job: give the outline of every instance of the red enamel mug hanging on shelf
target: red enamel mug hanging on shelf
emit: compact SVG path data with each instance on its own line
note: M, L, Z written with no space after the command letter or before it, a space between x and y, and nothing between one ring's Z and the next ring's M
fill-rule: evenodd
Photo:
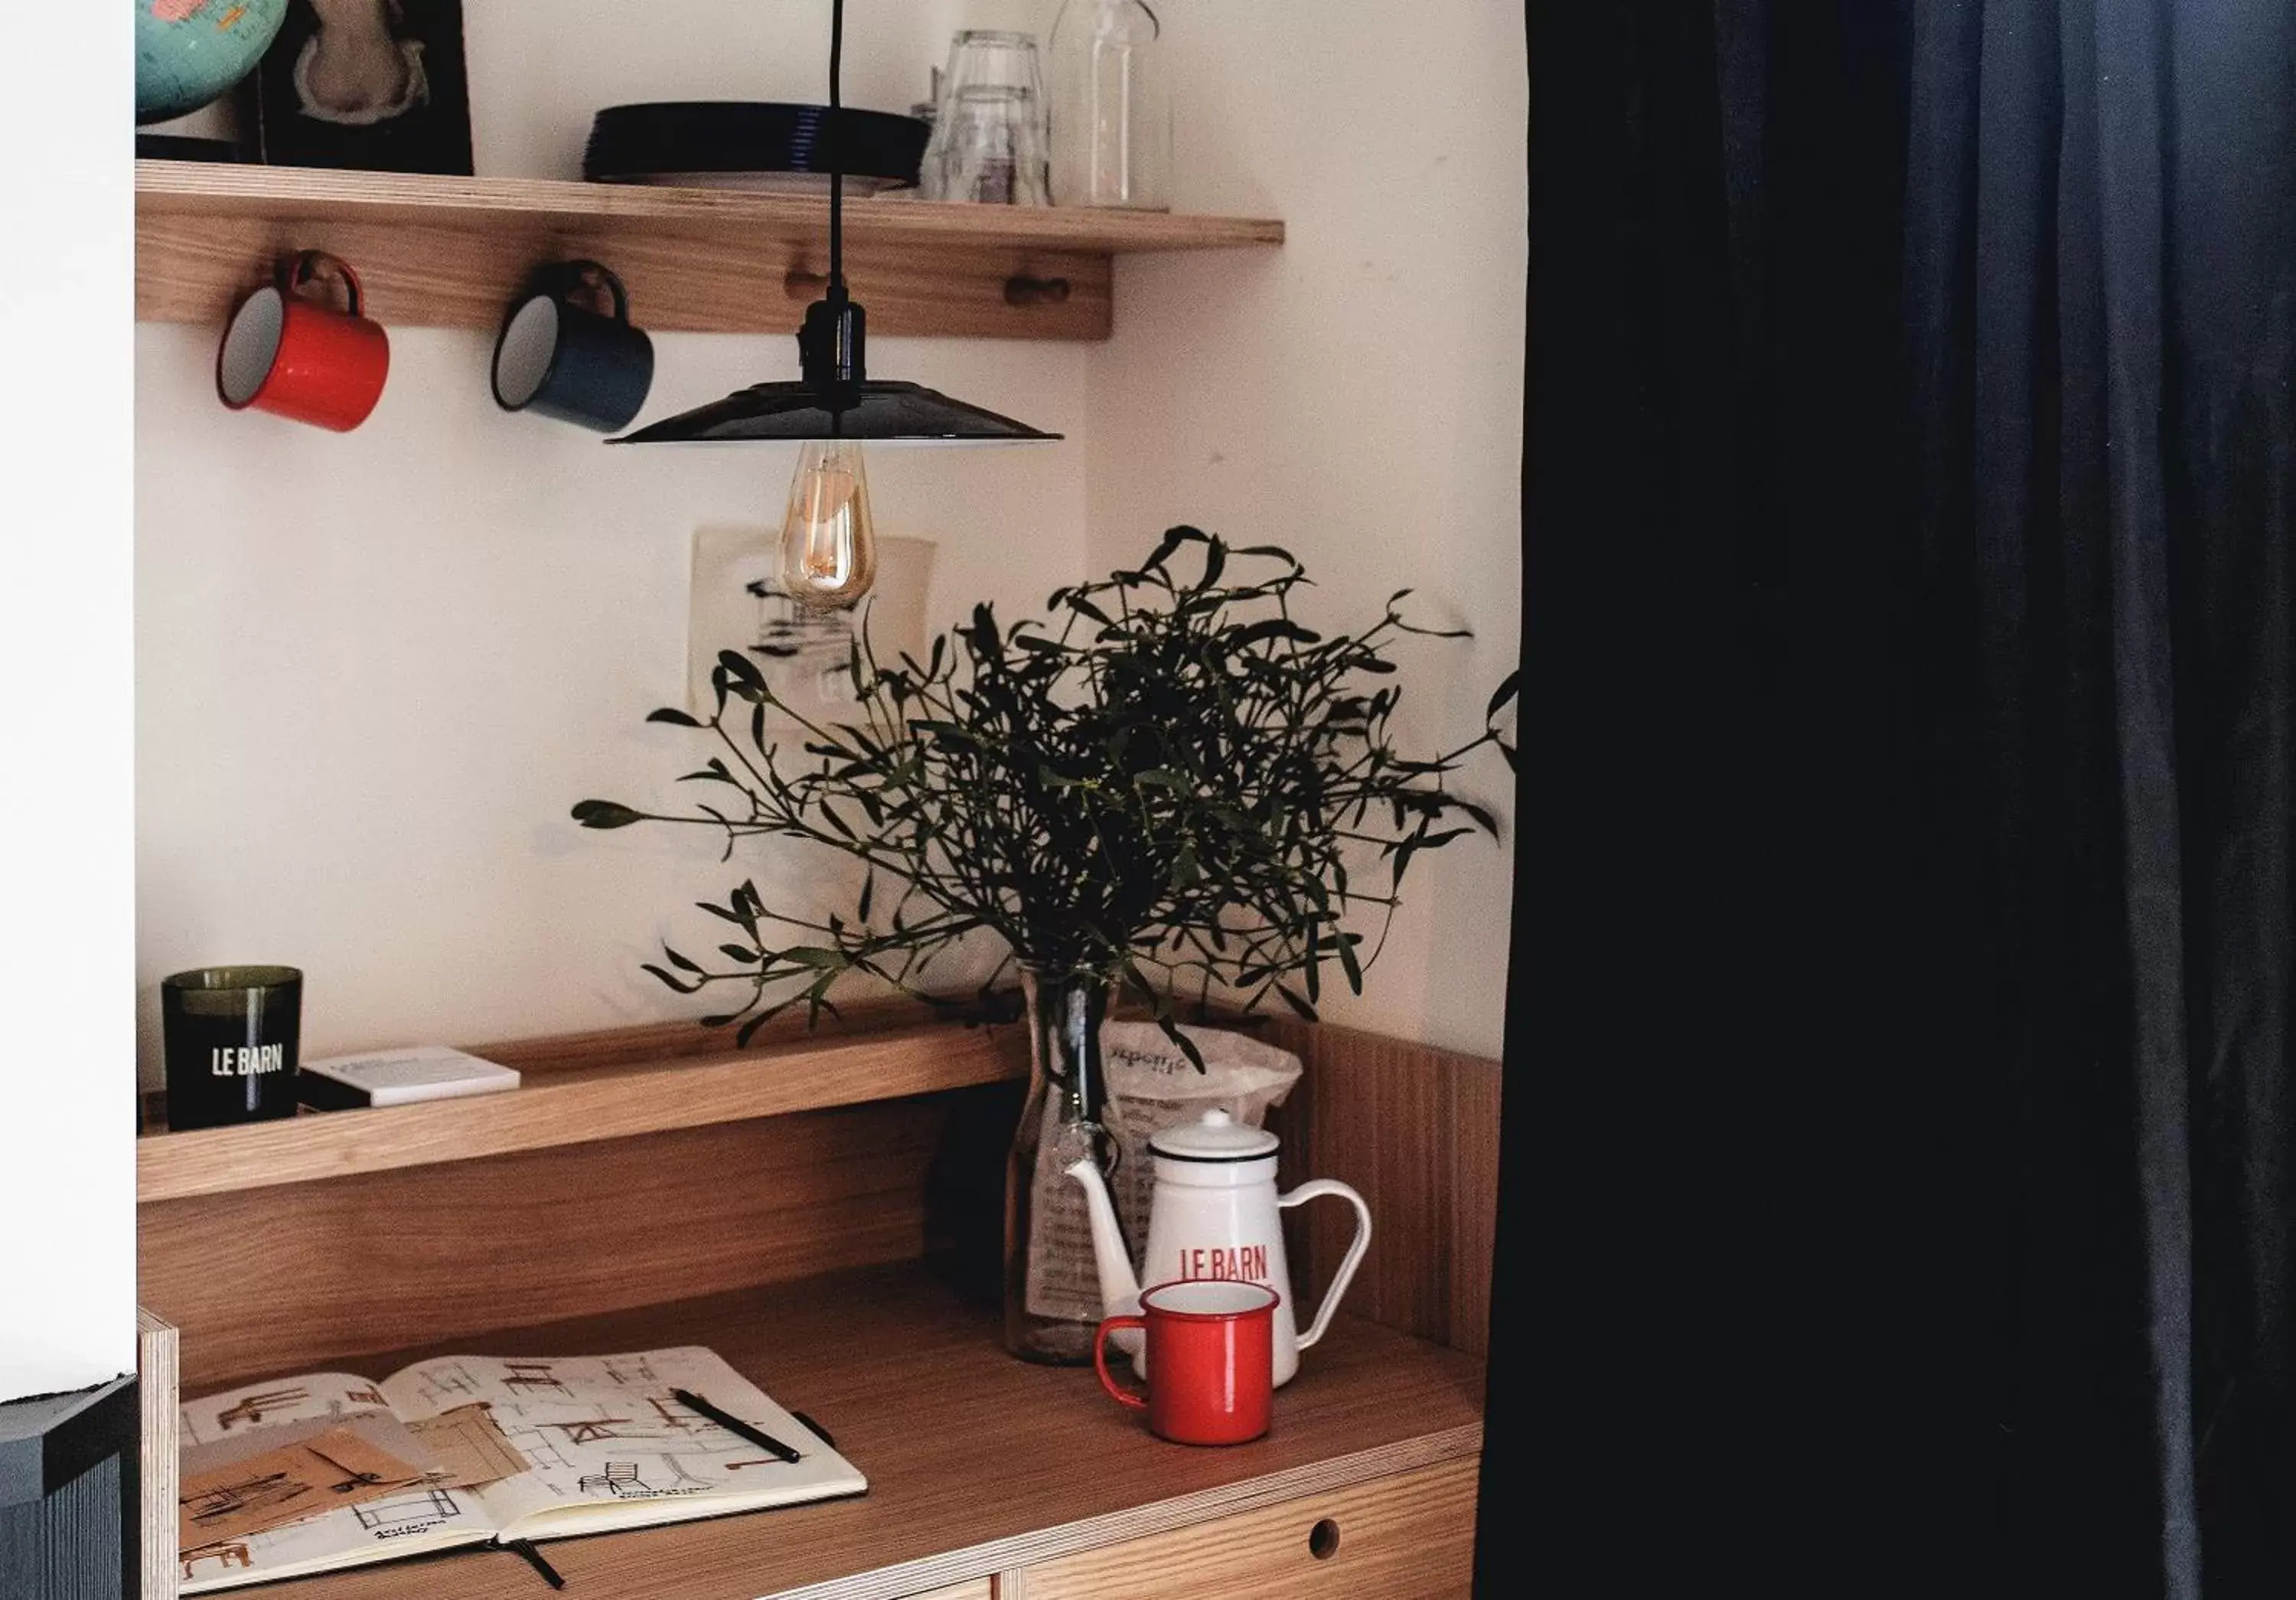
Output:
M383 327L364 316L364 296L357 275L348 265L322 251L307 250L280 263L276 282L251 293L234 311L218 351L216 382L220 398L232 410L257 409L334 431L348 431L365 422L381 397L390 368L389 338ZM341 285L348 307L343 311L306 297L304 291L325 280Z

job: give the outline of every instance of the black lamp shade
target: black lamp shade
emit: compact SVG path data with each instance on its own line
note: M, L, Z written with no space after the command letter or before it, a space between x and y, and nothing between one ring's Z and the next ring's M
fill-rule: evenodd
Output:
M1062 438L914 383L886 381L868 381L826 390L801 382L761 383L637 431L611 442L639 444L675 442L760 442L822 440L948 442L1046 441Z
M633 432L609 443L890 441L974 443L1040 441L1061 438L914 383L867 380L865 366L865 312L849 294L842 267L842 169L833 144L826 165L832 176L829 239L830 270L824 297L808 307L798 334L800 381L760 383ZM832 0L829 127L845 127L840 86L844 0Z

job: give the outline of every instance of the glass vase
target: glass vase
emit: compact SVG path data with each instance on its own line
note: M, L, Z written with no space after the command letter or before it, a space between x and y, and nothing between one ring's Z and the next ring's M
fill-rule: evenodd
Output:
M1108 1001L1107 985L1099 978L1024 969L1023 981L1031 1049L1031 1083L1007 1161L1004 1253L1004 1320L1006 1349L1022 1359L1050 1365L1087 1365L1103 1306L1084 1192L1065 1169L1087 1156L1107 1171L1112 1145L1103 1124L1106 1092L1099 1036Z
M1056 205L1165 210L1170 208L1172 112L1160 26L1154 12L1140 0L1063 0L1048 46L1052 201Z

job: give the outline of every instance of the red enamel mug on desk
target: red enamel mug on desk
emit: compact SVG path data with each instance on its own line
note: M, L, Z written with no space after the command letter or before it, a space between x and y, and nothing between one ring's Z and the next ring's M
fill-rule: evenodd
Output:
M1242 1444L1267 1433L1272 1418L1275 1313L1281 1299L1274 1290L1250 1281L1202 1279L1160 1284L1140 1293L1141 1315L1111 1317L1101 1323L1095 1340L1095 1362L1103 1388L1122 1405L1145 1412L1152 1432L1176 1443L1210 1446ZM1107 1344L1111 1333L1127 1328L1143 1330L1147 1351L1147 1391L1144 1396L1119 1385L1107 1365Z
M216 385L225 405L233 410L258 409L330 431L348 432L368 418L383 391L390 360L386 330L364 315L362 285L353 269L324 252L307 250L281 264L275 283L257 290L236 308L218 351ZM343 288L348 309L340 311L303 297L299 291L324 279L332 279Z

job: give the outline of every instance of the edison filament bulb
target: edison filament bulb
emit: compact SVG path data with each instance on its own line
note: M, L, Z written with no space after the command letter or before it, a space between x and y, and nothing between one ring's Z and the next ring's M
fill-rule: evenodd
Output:
M874 578L876 546L860 446L845 440L822 440L805 445L791 488L781 546L781 573L785 592L799 603L819 611L850 607L867 592Z

